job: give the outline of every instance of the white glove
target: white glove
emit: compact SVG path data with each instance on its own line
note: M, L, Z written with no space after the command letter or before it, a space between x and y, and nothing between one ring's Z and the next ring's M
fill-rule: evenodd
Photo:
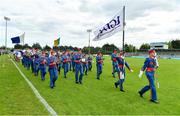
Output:
M157 87L160 88L160 85L158 81L157 83Z
M130 72L134 72L131 68L130 71Z
M138 76L140 79L142 77L143 73L143 71L141 69L140 72Z
M159 63L157 57L155 57L156 65L157 69L159 67Z
M124 79L124 73L120 72L120 79Z

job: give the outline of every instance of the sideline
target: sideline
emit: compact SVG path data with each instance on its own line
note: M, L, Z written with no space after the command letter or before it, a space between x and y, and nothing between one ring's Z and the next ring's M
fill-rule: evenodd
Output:
M33 85L27 78L19 68L15 62L11 59L12 62L18 70L21 75L25 80L28 84L34 93L35 95L40 101L51 115L56 116L57 116L57 114L54 110L47 102L40 94L38 91Z

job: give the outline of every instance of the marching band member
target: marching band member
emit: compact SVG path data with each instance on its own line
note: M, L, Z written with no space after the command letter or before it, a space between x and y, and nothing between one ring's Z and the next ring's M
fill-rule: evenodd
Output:
M88 70L91 71L92 69L92 58L90 54L88 57Z
M39 60L39 67L41 74L41 78L43 82L45 80L46 70L47 60L45 52L43 51L41 56Z
M149 50L149 57L147 58L146 59L143 66L140 71L139 76L139 78L141 78L144 71L146 71L146 75L149 82L149 85L147 85L138 92L141 98L142 96L143 98L143 94L147 92L149 89L151 92L151 97L150 101L154 103L158 103L157 98L156 89L154 80L155 80L154 74L155 72L156 67L157 69L158 63L157 65L157 60L155 59L156 53L154 49L150 49L152 50Z
M51 54L49 58L48 59L48 65L49 69L48 69L50 76L50 87L53 88L55 87L55 81L57 80L58 76L57 67L56 66L57 58L55 57L55 53L52 49L50 53L51 53Z
M102 73L102 68L103 62L102 53L99 51L97 54L96 58L96 62L97 72L97 79L100 80L100 76Z
M68 77L67 76L67 74L69 70L69 65L70 59L68 55L68 53L69 52L65 51L62 56L62 59L64 71L64 78Z
M117 50L115 49L112 54L111 56L112 64L112 74L114 78L115 76L116 71L117 73L118 67L118 63L116 57L117 59Z
M74 58L76 59L74 59L75 63L75 79L77 85L79 83L82 84L83 75L83 71L82 58L82 53L81 49L78 49L78 52L76 53ZM80 76L79 74L80 72Z
M115 86L117 89L118 85L120 86L120 90L121 92L125 92L123 88L123 84L125 80L125 66L131 71L129 72L133 72L133 71L129 66L129 64L125 61L124 57L125 59L124 55L125 57L125 53L124 52L120 52L119 56L116 58L118 63L118 75L119 79L116 83L115 81Z
M87 54L84 54L82 59L83 69L83 74L84 72L86 76L87 75L88 67L88 61L86 55Z

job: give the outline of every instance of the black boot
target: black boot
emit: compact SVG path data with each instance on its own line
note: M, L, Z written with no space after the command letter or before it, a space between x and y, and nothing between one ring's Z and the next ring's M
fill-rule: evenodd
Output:
M76 84L79 84L78 80L77 82L76 80Z
M156 100L152 100L151 98L150 102L152 102L156 104L158 104L160 103Z
M81 81L78 83L83 84Z
M117 83L114 83L116 89L118 87Z
M143 98L143 95L140 91L138 92L140 96L141 97Z

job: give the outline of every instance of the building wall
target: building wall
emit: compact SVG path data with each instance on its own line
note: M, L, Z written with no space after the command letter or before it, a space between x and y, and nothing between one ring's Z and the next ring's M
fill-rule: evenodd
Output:
M152 48L157 49L168 49L168 45L166 43L160 42L158 43L151 43L150 46L151 50Z

